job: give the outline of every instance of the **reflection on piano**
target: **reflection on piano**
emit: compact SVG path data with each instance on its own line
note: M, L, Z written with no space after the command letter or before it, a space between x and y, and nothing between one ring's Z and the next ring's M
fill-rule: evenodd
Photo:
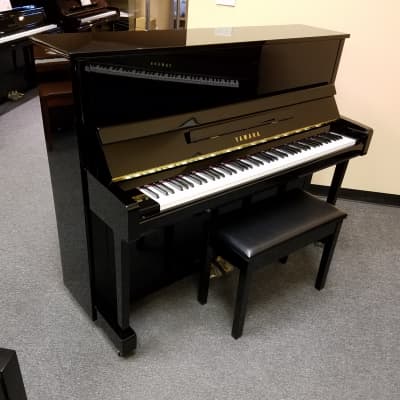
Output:
M43 7L32 5L21 5L6 11L0 12L0 73L2 77L0 87L0 101L8 96L6 95L12 91L24 91L34 86L35 82L34 65L31 46L28 38L32 35L44 32L49 32L57 30L57 26L53 24L48 24Z
M210 211L227 212L291 187L303 185L312 173L330 166L336 167L327 201L334 202L350 159L367 153L372 129L340 116L334 99L335 91L334 82L344 41L348 35L304 26L234 28L228 37L212 29L169 31L99 33L63 36L38 35L34 41L69 57L73 65L77 126L77 137L59 137L48 154L58 226L65 284L84 308L103 328L123 356L129 354L136 347L136 336L129 322L130 301L195 271L203 256Z
M73 32L90 30L94 27L116 21L119 19L119 10L114 7L109 7L106 0L90 0L86 1L74 0L57 0L59 11L59 16L60 24L65 32Z

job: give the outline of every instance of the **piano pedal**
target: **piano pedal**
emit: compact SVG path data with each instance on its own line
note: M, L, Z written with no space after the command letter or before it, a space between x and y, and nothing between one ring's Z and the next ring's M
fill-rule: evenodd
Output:
M324 242L322 241L316 241L318 242L314 242L314 246L319 248L323 248L324 246Z
M220 278L223 275L221 269L213 262L211 262L210 269L210 279Z
M9 91L7 96L9 100L16 101L20 100L24 95L24 93L19 92L16 90L11 90L13 91Z
M217 256L216 261L215 259L214 263L220 270L222 274L222 275L226 275L230 273L234 270L234 267L227 261L220 256Z

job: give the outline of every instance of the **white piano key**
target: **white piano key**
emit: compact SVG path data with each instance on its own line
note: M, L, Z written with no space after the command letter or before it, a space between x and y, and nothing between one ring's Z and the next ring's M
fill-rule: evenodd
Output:
M239 81L234 79L218 79L211 77L192 75L194 74L186 74L182 73L178 74L172 72L168 73L153 71L139 70L132 68L124 68L101 66L103 65L90 64L85 67L85 71L109 75L120 76L142 79L161 81L190 84L225 87L239 88Z
M103 13L95 14L94 15L82 18L79 19L81 23L85 24L86 23L90 23L94 21L108 17L116 14L116 12L115 10L111 10Z
M353 139L342 135L341 139L322 144L319 146L308 149L295 154L290 154L286 157L281 157L269 163L261 158L257 158L263 163L257 166L252 163L252 168L241 170L233 164L229 163L224 163L234 170L238 173L230 175L222 170L219 171L226 176L222 178L216 178L212 179L203 171L197 171L196 174L207 180L207 183L199 184L192 179L194 186L187 189L179 190L170 182L166 181L161 182L171 187L175 192L167 196L157 193L158 198L147 191L146 188L138 188L144 193L154 200L158 202L160 206L160 211L164 211L179 206L183 204L203 198L229 189L285 170L290 168L335 152L355 145L356 141ZM218 165L212 167L218 170Z
M41 33L58 28L57 27L57 25L53 24L47 24L49 25L44 25L39 27L16 33L0 37L0 44L1 44L21 39L40 33Z

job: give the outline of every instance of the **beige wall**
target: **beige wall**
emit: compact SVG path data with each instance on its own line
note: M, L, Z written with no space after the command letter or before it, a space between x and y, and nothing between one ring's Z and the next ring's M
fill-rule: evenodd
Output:
M342 187L395 194L400 195L400 134L399 130L400 110L400 1L396 0L373 1L369 0L279 0L236 0L236 7L215 6L215 0L189 0L188 28L224 26L263 25L299 23L331 29L352 34L351 38L346 41L336 82L337 93L336 97L340 113L374 128L374 135L368 155L351 161ZM313 182L319 184L328 184L332 171L324 171L315 176Z

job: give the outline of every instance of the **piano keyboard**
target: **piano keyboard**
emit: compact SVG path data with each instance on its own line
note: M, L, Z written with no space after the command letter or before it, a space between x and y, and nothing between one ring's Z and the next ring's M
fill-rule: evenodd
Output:
M111 10L109 11L97 14L92 15L87 17L81 18L79 19L82 24L88 24L92 22L96 21L100 19L104 19L105 18L116 14L116 11Z
M90 64L84 68L87 72L91 72L116 76L120 76L141 79L172 82L190 84L235 88L239 88L239 81L234 79L227 79L203 75L199 75L183 73L178 73L154 71L117 66L112 67L93 64Z
M21 39L40 33L56 29L58 25L52 24L48 24L50 25L46 25L31 29L16 33L0 37L0 44L9 42Z
M232 161L215 165L203 170L193 171L191 173L160 181L137 188L160 205L160 211L164 211L201 198L265 177L335 152L355 145L355 139L334 133L326 133L314 136L310 138L299 140L289 144L280 146Z

